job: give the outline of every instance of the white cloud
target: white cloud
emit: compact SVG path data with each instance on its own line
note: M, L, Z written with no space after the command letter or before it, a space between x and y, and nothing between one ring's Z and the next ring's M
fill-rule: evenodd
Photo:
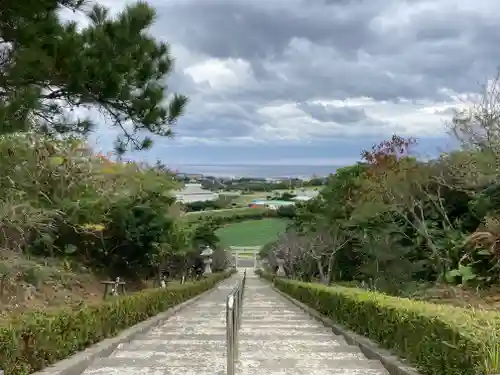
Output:
M187 145L267 144L269 148L278 143L296 144L308 142L390 136L394 133L419 137L438 137L445 134L446 122L450 120L450 109L466 106L479 88L477 84L493 73L500 60L498 49L500 30L497 13L492 12L494 0L416 0L325 1L287 0L249 1L239 0L154 0L150 3L157 8L157 22L151 31L157 38L170 43L176 61L174 74L167 80L171 89L187 95L190 100L186 114L175 127L177 134L176 143ZM105 0L104 4L117 11L130 2L125 0Z
M233 88L247 84L253 80L252 68L248 62L241 59L208 59L204 61L188 67L184 69L184 73L188 74L196 84L208 83L211 89L218 90L222 90L226 88Z

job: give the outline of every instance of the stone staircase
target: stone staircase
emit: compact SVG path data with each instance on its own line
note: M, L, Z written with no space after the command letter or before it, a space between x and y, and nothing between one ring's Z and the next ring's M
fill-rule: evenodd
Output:
M226 297L242 276L236 275L221 283L215 290L201 298L166 321L148 332L137 337L129 343L120 344L109 357L99 359L84 371L82 375L206 375L225 374L226 364L226 340L225 307Z
M380 362L368 360L357 347L348 345L343 338L335 335L328 329L278 294L266 283L260 280L250 271L247 276L243 307L242 324L240 332L240 355L236 370L236 375L387 375L386 371ZM120 344L109 357L99 359L84 371L83 375L226 375L226 348L225 303L226 297L241 276L235 276L221 284L218 288L155 328L128 343Z
M343 337L335 335L329 329L273 290L270 285L257 278L253 273L248 273L243 305L242 325L240 332L240 359L237 369L236 374L269 375L388 375L387 371L379 361L368 360L357 346L349 345Z

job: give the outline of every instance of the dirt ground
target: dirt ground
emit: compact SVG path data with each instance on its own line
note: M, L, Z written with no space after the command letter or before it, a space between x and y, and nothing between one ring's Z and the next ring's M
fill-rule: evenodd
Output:
M440 304L448 304L459 307L481 309L500 311L500 286L497 286L486 289L478 289L467 287L444 285L438 285L433 287L420 291L411 296L412 299L423 300L429 302Z
M10 313L38 309L55 308L61 306L78 306L83 302L96 302L103 300L104 286L101 282L108 277L95 275L82 266L59 260L43 259L28 257L19 254L1 251L0 256L0 314L4 315ZM137 285L127 286L127 290L137 289Z
M76 308L84 302L89 303L102 301L104 292L104 286L100 281L109 280L106 276L94 274L82 266L59 260L36 258L9 252L0 251L0 316L13 313L39 309L56 308L62 306L72 306ZM440 304L448 304L460 307L493 310L500 311L500 286L484 289L445 285L439 285L428 288L423 288L407 296L410 298ZM151 285L146 282L139 285L127 285L127 291L131 292Z

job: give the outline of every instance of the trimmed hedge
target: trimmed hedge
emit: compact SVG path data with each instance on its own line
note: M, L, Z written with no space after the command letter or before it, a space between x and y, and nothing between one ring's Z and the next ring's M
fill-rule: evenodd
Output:
M208 217L213 220L218 224L225 224L239 221L259 219L270 217L277 217L277 211L266 208L235 208L233 209L229 209L206 211L200 211L187 213L183 218L185 220L190 223L194 223Z
M273 282L278 289L355 332L369 338L402 357L407 359L422 372L431 375L463 375L500 374L500 314L492 311L466 309L395 297L356 288L333 286L327 286L278 278L273 275L258 272L261 276Z
M3 320L0 324L0 369L4 370L6 375L25 375L42 369L48 365L68 357L106 338L115 336L122 330L143 321L210 289L216 284L232 274L234 271L210 275L209 277L200 281L173 286L163 289L149 289L126 296L118 297L92 305L83 305L78 311L67 308L44 312L33 312L25 313L11 319Z

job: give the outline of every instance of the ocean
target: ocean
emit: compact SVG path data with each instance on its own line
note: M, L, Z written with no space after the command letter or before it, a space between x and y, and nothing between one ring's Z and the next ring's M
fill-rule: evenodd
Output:
M335 172L335 170L342 166L310 165L220 165L200 165L186 164L184 165L168 165L169 168L181 173L194 174L201 174L209 176L222 177L238 177L271 178L309 178L313 176L323 177Z

